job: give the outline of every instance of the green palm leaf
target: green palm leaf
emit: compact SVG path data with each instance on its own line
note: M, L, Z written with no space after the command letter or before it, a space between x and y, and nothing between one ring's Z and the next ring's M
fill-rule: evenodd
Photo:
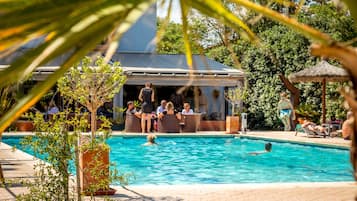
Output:
M323 44L331 44L333 41L329 36L319 31L318 30L304 24L298 22L296 19L290 18L282 14L268 8L252 2L248 0L229 0L232 2L245 7L246 8L254 11L281 23L293 29L298 32L299 32L309 38L319 42Z
M186 3L196 9L202 13L206 15L214 18L220 21L224 24L234 29L239 33L243 29L246 34L248 35L249 39L253 41L257 40L257 38L255 35L245 23L238 17L233 14L227 9L223 6L221 1L203 1L205 2L197 1L185 1Z
M357 27L357 5L355 0L342 0L347 6L351 14L354 19L355 27Z
M61 55L67 54L68 58L55 73L51 74L45 81L34 86L30 93L23 98L5 115L0 120L0 132L4 130L25 111L38 101L45 92L52 87L61 76L76 62L86 55L89 51L93 49L114 30L119 35L127 30L142 14L154 1L128 1L120 3L116 1L98 1L103 3L101 4L84 9L83 12L75 11L79 13L65 13L62 15L72 15L72 18L65 17L68 21L65 26L60 27L61 22L51 28L47 28L43 26L37 28L47 31L43 34L47 34L54 32L49 40L35 48L27 52L13 63L6 69L0 73L0 86L5 86L26 78L30 74L39 66L43 65ZM0 25L0 29L9 30L10 27L14 28L14 26L10 26ZM34 17L35 22L37 16L29 12L30 17ZM24 26L27 22L17 24L17 26ZM10 18L11 11L4 15ZM6 40L6 38L0 38L0 40ZM45 16L39 15L41 19ZM16 9L13 13L17 13ZM14 41L14 45L18 44Z

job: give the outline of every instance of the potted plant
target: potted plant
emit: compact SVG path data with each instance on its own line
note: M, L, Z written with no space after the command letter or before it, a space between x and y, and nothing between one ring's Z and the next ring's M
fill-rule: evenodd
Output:
M141 102L137 100L135 100L133 101L134 107L136 110L136 111L140 111L141 107Z
M81 65L78 64L71 68L69 72L62 78L58 82L59 90L63 96L67 97L84 106L87 108L90 114L90 120L91 136L90 140L82 140L80 152L80 178L81 188L84 193L92 195L103 194L113 194L109 187L109 148L107 144L105 144L105 140L100 141L96 139L97 123L97 110L106 102L112 101L115 94L119 92L126 80L122 70L117 62L111 65L106 63L102 57L98 57L94 63L89 57L85 57L81 62Z
M233 87L235 88L230 88L226 91L225 92L225 98L231 105L232 106L231 111L232 116L226 116L226 133L237 133L240 129L241 125L240 124L240 112L238 108L237 110L237 107L241 102L244 98L246 93L246 89L245 88L237 87Z
M17 121L16 119L15 126L16 131L18 131L29 132L34 130L34 124L32 120L28 118L26 114L23 114Z

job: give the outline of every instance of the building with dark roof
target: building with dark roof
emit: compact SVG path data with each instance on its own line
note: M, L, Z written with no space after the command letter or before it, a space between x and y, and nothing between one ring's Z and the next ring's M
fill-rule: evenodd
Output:
M155 54L156 45L153 43L157 27L156 6L153 6L122 36L119 47L111 61L119 61L127 77L127 81L123 88L115 97L113 101L113 106L123 107L128 100L138 100L139 90L143 87L145 82L150 82L153 84L156 94L155 106L158 106L162 99L170 100L173 94L179 91L184 97L185 101L190 102L193 108L197 112L202 112L199 105L194 105L193 95L194 87L199 88L203 97L206 101L207 106L206 117L212 119L217 119L224 120L225 116L228 112L229 108L224 98L224 91L228 87L242 86L245 75L243 71L221 64L202 55L193 55L194 69L189 69L187 64L185 55ZM40 81L49 74L55 71L64 60L66 56L59 57L44 66L37 68L32 79ZM0 67L4 68L27 49L37 45L39 41L33 41L11 56L0 60ZM118 115L114 113L114 119Z

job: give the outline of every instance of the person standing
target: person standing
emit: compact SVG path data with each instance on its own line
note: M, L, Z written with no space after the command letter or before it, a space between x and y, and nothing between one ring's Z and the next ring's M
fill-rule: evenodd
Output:
M145 87L141 89L139 95L138 99L142 102L142 110L141 108L142 116L141 121L142 133L145 133L145 127L148 133L149 131L150 133L151 125L151 114L153 110L154 94L154 92L151 87L151 83L147 82L146 84L145 82Z
M291 116L293 120L295 119L295 115L293 107L289 99L288 98L287 93L283 92L280 95L280 101L278 102L277 111L279 119L283 122L285 131L290 131L291 129Z
M127 103L127 107L126 114L127 116L132 115L137 116L135 117L141 118L141 115L138 111L137 113L135 106L134 108L134 104L133 101L128 101Z

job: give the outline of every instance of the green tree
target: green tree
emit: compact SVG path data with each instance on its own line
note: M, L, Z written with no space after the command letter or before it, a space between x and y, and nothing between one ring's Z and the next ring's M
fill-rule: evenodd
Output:
M157 45L156 51L161 54L185 54L185 49L183 36L182 25L178 23L172 22L168 23L167 25L163 23L163 19L158 18L158 30L163 30L164 32L160 40ZM192 46L193 54L198 54L202 52L203 48L200 43L205 36L206 31L206 27L205 27L198 21L191 22L189 27L190 31L190 43Z
M260 33L263 45L261 47L251 46L247 50L242 57L242 68L246 70L249 87L248 97L246 102L251 121L250 122L252 128L275 128L279 126L280 122L275 114L280 92L284 90L281 80L279 78L279 74L287 75L293 72L301 70L307 63L311 63L312 58L309 55L307 47L309 43L304 37L285 27L280 25L276 25L270 29L265 30L264 32Z
M35 179L25 179L24 183L29 187L29 192L17 197L18 200L81 200L80 188L75 189L70 187L70 183L74 183L74 179L70 177L69 166L71 160L76 162L78 162L78 158L73 151L77 149L76 142L77 136L86 128L88 123L86 118L79 113L79 107L74 113L68 109L55 115L54 115L51 121L45 121L43 115L39 113L33 116L36 130L35 135L26 136L21 142L22 145L32 150L35 157L43 159L36 162L34 169L35 173ZM68 117L70 113L75 115L69 119ZM79 182L79 175L77 174L77 182ZM78 165L73 166L78 170ZM69 131L69 127L73 129L73 131Z
M106 102L111 102L115 94L119 92L121 88L126 81L126 77L123 74L122 68L119 67L119 63L115 63L112 65L106 63L103 57L98 57L94 63L89 57L85 57L81 62L76 65L63 77L58 82L58 88L62 95L79 103L87 108L91 114L91 131L92 143L95 139L97 116L97 110Z
M337 7L330 3L326 4L320 5L315 4L309 7L309 9L302 12L298 17L299 21L303 23L311 26L323 32L328 34L337 41L345 42L350 40L356 37L356 29L353 25L354 21L352 17L344 10L339 10Z
M241 61L241 65L247 74L249 94L245 103L250 115L250 128L278 128L281 124L276 115L276 106L279 100L279 95L281 91L285 90L278 76L280 74L287 76L291 73L316 64L316 58L310 55L309 50L310 41L302 35L284 26L265 18L263 18L255 23L252 29L258 31L258 34L262 41L260 46L249 44L243 40L231 41L233 47L237 56ZM309 22L318 28L319 26L325 29L324 31L336 36L335 40L345 41L357 36L356 32L353 28L353 22L352 18L342 14L335 7L330 4L326 4L312 7L313 12L309 10L303 11L299 14L299 19L304 20L305 23ZM321 110L321 85L317 83L303 83L296 86L301 90L301 102L310 105L316 105L319 113ZM330 84L328 87L328 96L327 112L328 116L334 115L342 119L345 113L342 106L342 97L336 97L336 88L341 84ZM208 50L208 56L218 61L228 65L233 65L233 61L228 50L225 46L218 46ZM351 28L346 31L342 31L346 26ZM323 16L329 16L327 19Z
M164 31L163 36L157 45L156 49L158 53L163 54L183 54L185 51L183 39L181 26L180 24L171 22L165 27ZM158 23L158 30L162 29L162 22L159 18Z

